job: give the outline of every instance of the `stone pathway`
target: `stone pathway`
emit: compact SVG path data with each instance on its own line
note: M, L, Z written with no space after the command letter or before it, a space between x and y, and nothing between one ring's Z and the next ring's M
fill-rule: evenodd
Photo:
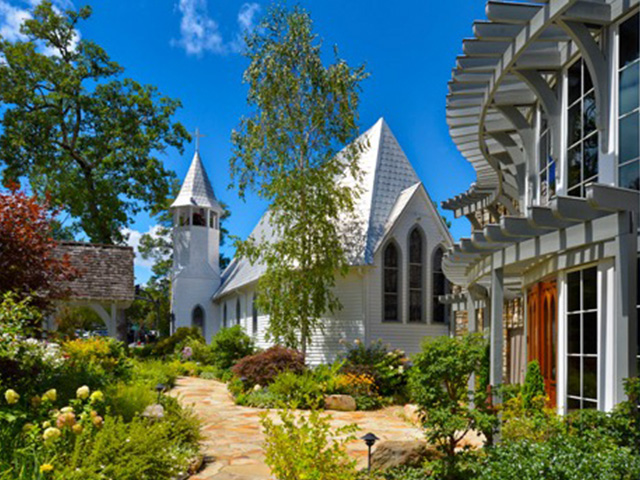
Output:
M178 381L171 394L181 399L183 405L192 405L196 413L202 421L203 445L203 453L208 459L207 467L190 480L263 480L271 478L268 467L264 463L262 444L264 439L259 422L261 409L242 407L235 405L225 385L217 381L182 377ZM331 422L334 427L355 423L360 427L359 436L371 431L383 440L402 440L423 439L423 432L405 420L403 407L390 407L382 410L370 412L330 412L333 418ZM348 445L348 452L357 459L360 466L366 466L367 449L363 441L359 440Z

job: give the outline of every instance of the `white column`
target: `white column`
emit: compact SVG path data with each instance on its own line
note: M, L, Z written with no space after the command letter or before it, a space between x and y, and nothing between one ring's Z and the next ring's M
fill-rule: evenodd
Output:
M635 213L625 212L618 215L618 227L620 233L615 242L615 264L614 283L616 312L614 320L615 326L614 331L616 336L613 340L616 347L614 362L614 368L616 384L614 402L617 403L625 399L622 383L623 379L636 375L637 337L637 313L636 309L637 283L637 219Z
M491 323L490 330L490 382L492 389L494 399L494 403L499 403L499 397L497 393L497 388L502 384L503 360L503 313L504 291L504 274L502 268L494 268L491 274L491 297L490 301L491 305L490 319Z
M466 299L467 303L468 330L469 333L473 333L477 332L477 312L475 306L475 302L470 291L467 291Z

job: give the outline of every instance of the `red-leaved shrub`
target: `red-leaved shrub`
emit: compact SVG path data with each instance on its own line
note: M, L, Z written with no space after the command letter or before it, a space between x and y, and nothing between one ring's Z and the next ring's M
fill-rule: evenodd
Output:
M275 346L266 350L242 359L232 368L232 372L238 377L244 379L245 386L250 387L257 385L265 386L271 383L279 373L289 371L298 374L303 373L306 368L303 355L296 350L287 348L280 346Z

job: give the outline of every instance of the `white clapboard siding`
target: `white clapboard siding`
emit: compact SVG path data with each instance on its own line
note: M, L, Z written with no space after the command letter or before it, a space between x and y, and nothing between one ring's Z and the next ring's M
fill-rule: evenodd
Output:
M324 331L314 333L311 344L307 352L307 363L314 365L333 362L339 354L345 351L344 342L352 342L357 339L364 340L363 295L362 278L354 268L346 277L337 279L336 290L343 308L333 316L328 316L323 319ZM225 298L229 315L229 326L235 325L235 313L236 299L240 298L241 306L241 325L247 333L255 338L257 347L264 349L270 347L273 343L266 340L265 333L268 327L269 316L259 313L258 320L258 331L256 335L252 330L251 305L254 290L247 290L247 292L231 295Z
M367 342L372 342L379 339L393 347L404 350L408 354L417 353L426 337L449 335L449 325L432 322L432 265L433 255L437 248L446 248L452 242L435 217L437 213L425 195L416 195L411 200L379 247L374 257L374 265L368 271L365 283L368 292L367 337ZM426 243L424 291L425 313L426 323L408 323L408 241L410 232L417 226L422 230ZM401 322L382 322L383 310L382 256L384 248L389 241L394 241L400 251L400 279L401 293L400 298Z

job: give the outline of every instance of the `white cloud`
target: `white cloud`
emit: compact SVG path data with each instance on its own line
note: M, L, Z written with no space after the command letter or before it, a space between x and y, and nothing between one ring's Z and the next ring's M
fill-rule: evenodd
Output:
M20 32L20 28L24 21L31 18L30 12L26 9L16 7L3 0L0 0L0 35L6 40L13 42L25 39L25 36Z
M225 42L218 23L210 16L208 8L208 0L179 0L177 7L181 15L180 27L181 39L173 40L172 44L182 47L188 55L201 56L207 52L218 54L226 54L230 52L237 52L241 50L243 43L243 35L254 28L255 16L261 7L256 3L244 3L240 9L237 17L238 31L232 41Z
M141 232L137 230L128 228L123 229L122 233L127 239L127 245L128 245L134 248L135 256L134 265L148 270L153 266L154 262L152 259L143 259L139 251L139 246L141 238L144 234L149 234L153 237L159 237L159 231L163 228L159 225L153 225L145 232Z

